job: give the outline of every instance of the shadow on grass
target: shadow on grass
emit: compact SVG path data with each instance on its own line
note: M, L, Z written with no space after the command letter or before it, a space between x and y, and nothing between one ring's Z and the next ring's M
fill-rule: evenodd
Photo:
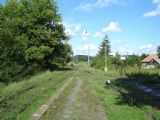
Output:
M44 72L48 70L51 71L63 71L61 72L66 71L74 70L74 67L72 66L68 66L60 67L56 65L51 65L45 68L33 67L32 66L27 68L23 70L17 74L12 76L12 78L8 78L5 82L5 80L1 80L1 77L0 80L0 86L3 82L4 85L8 85L15 82L19 82L24 80L29 79L33 76Z
M64 68L57 68L51 71L68 71L73 70L73 68L69 68L68 66L68 68L66 67Z
M51 64L53 65L49 65L45 70L47 69L51 71L66 71L73 70L75 68L72 66L59 66L55 64Z
M127 78L120 78L115 80L114 85L120 94L118 95L116 104L122 105L123 104L135 105L139 107L142 107L148 105L154 107L158 109L160 109L160 75L158 74L150 74L144 73L146 74L138 73L139 74L135 73L128 75Z

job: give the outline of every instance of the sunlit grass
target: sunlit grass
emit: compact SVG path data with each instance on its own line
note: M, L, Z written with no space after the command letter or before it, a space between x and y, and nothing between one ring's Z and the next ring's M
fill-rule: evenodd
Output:
M7 86L2 88L0 96L1 96L0 109L1 113L0 115L0 119L7 120L11 119L15 119L24 120L29 118L39 107L41 105L61 86L63 84L64 80L68 78L72 73L72 71L67 71L69 72L63 71L52 72L48 71L32 77L31 79L16 83L13 83Z
M95 91L96 96L99 98L102 104L105 108L106 112L107 115L109 120L151 120L151 119L144 111L139 108L135 106L130 105L128 102L129 101L124 101L121 97L121 95L114 88L108 89L105 88L105 81L109 79L114 80L114 79L122 77L119 73L116 73L116 71L110 71L107 73L102 72L104 71L96 70L92 69L91 72L93 74L88 74L84 73L81 75L81 79L83 79L87 81L89 86L91 90ZM151 107L151 108L153 111L155 110ZM157 116L159 115L157 114L156 114Z
M109 120L150 120L150 117L142 110L144 110L153 115L155 118L160 119L160 111L154 108L149 105L145 105L140 108L136 106L132 106L129 102L124 100L117 90L113 88L108 89L104 86L107 79L111 80L114 84L114 80L118 78L127 77L126 75L122 75L118 71L110 70L106 73L104 71L91 68L88 68L87 63L79 63L81 64L76 64L74 70L62 71L57 71L51 72L49 71L41 73L38 75L34 76L27 80L27 79L17 83L13 83L7 86L1 83L0 100L0 119L6 120L13 119L22 120L26 120L57 90L63 83L66 78L72 77L78 77L83 80L85 85L85 89L87 89L88 93L92 93L96 96L91 98L94 104L98 98L102 105L105 109L106 114ZM56 111L57 112L62 109L60 106L61 102L65 102L67 95L71 92L73 87L76 83L72 83L60 97L57 102L54 103L52 107L42 119L52 118L53 116L52 112ZM138 69L134 67L130 69L133 73L138 72ZM147 68L146 72L154 73L158 72L152 69L148 70Z

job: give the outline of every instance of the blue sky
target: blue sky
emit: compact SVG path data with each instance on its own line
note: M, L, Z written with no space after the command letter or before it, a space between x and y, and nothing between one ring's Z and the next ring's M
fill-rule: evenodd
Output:
M160 18L160 0L56 0L59 7L59 12L62 14L63 22L66 28L66 32L72 36L70 43L71 44L75 54L87 54L88 42L90 49L90 54L95 56L102 39L107 34L111 43L111 49L113 54L117 51L122 54L129 54L136 53L134 54L149 53L156 53L157 45L160 45L160 22L159 24ZM88 33L86 36L84 33L87 28Z
M156 53L156 49L159 44L160 46L160 22L159 24L160 18L160 0L56 0L59 7L59 11L62 15L63 21L63 25L64 23L66 29L66 33L71 36L71 40L69 42L72 46L75 55L80 54L87 54L88 44L90 49L90 55L96 55L99 46L105 35L108 35L111 45L111 50L114 54L117 50L121 54L131 54L136 53L134 54L149 53ZM2 2L6 0L0 0ZM87 35L85 32L87 29Z

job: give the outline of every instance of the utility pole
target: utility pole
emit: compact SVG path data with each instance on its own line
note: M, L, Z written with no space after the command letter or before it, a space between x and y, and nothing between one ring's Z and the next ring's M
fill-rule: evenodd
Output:
M90 66L90 62L89 49L89 38L88 40L88 67ZM85 35L86 33L86 38L88 34L87 30L86 29Z
M72 54L73 63L75 63L74 56L74 50Z
M88 66L90 66L90 61L89 50L89 41L88 43Z
M107 42L105 40L105 69L104 69L106 73L107 71Z

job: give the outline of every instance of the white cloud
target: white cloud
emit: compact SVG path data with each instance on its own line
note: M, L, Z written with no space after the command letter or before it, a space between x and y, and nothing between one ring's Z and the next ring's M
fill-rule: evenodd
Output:
M119 23L112 21L107 25L109 26L107 26L100 31L96 32L93 36L94 38L99 37L103 37L106 33L113 32L122 32L122 30L119 26ZM121 42L119 40L117 41L113 41L115 45L116 42Z
M78 47L73 49L74 53L74 55L87 55L88 53L88 46L89 48L89 54L92 56L96 55L98 51L98 47L93 44L88 44L90 45L84 44L86 45L80 46Z
M96 2L96 6L102 7L107 6L111 4L117 4L123 1L124 0L99 0Z
M72 24L65 22L63 24L65 27L65 33L71 36L72 37L76 35L78 33L79 33L82 27L82 24L72 23Z
M111 43L111 45L116 45L122 42L121 40L112 40Z
M75 32L70 29L71 28L66 28L65 31L66 34L70 36L75 36Z
M79 24L75 26L75 32L80 32L81 28L82 28L82 24Z
M150 44L145 44L138 47L137 46L137 50L136 48L134 49L132 48L128 45L127 44L118 48L117 50L119 54L123 55L127 55L128 53L128 55L135 54L141 55L143 53L149 54L153 54L156 53L156 46L152 44L148 43Z
M95 38L100 37L102 37L103 36L101 32L96 32L93 37Z
M85 11L89 11L93 8L99 8L108 6L112 4L118 4L125 3L130 0L97 0L96 2L92 3L82 3L74 10L82 11L80 10Z
M87 3L82 3L74 10L82 11L80 10L85 11L90 11L93 6L93 4Z
M144 52L149 54L153 54L156 53L156 46L152 44L143 44L145 45L141 45L138 49L140 53L144 53Z
M122 55L128 55L126 54L130 55L134 53L134 50L126 48L119 48L118 52Z
M153 3L157 4L160 3L160 0L153 0Z
M108 26L102 29L102 30L104 33L113 32L121 32L122 31L121 28L120 28L118 23L113 21L111 22L110 22Z
M121 55L127 55L128 54L129 55L134 53L136 52L132 49L128 47L130 46L126 45L124 46L119 48L118 51Z
M148 49L154 49L154 45L150 44L145 44L147 45L142 45L138 48L141 50Z
M150 12L144 14L143 17L152 17L160 15L160 4L159 4L156 9L157 10L154 10Z
M154 5L155 4L159 4L158 5L156 9L151 11L144 14L143 13L143 17L152 17L160 15L160 0L153 0Z

